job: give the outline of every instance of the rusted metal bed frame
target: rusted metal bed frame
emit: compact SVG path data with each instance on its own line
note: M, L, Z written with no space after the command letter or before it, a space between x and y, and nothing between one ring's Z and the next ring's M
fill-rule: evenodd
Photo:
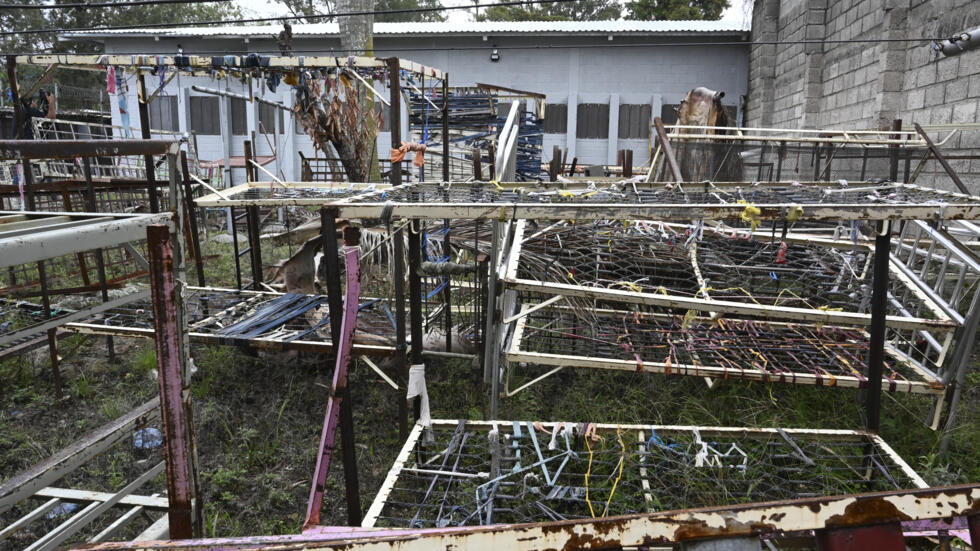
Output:
M192 525L200 526L201 507L192 507L198 492L197 461L189 403L190 372L187 368L187 333L178 281L186 280L182 250L184 213L181 199L182 187L178 179L178 142L156 140L56 141L10 140L0 142L0 158L19 160L26 165L25 174L31 174L30 163L37 159L82 157L87 164L89 158L110 155L164 155L167 161L172 206L170 212L141 215L90 213L39 213L27 212L1 213L7 223L0 240L2 266L18 263L38 262L46 318L51 318L42 260L84 250L104 248L142 237L147 239L149 269L154 318L160 400L145 404L34 468L0 486L0 511L4 511L48 484L60 478L106 448L108 444L124 437L123 432L152 418L158 408L163 427L166 460L157 464L114 495L68 493L54 498L87 502L91 504L29 547L37 551L53 549L97 517L119 503L128 503L126 496L156 477L166 466L168 491L167 504L170 534L175 537L193 536ZM46 321L53 368L57 378L57 355L55 327L71 318ZM55 505L49 501L17 522L23 526ZM100 273L103 303L95 311L105 310L117 305L105 294L105 276ZM32 177L25 180L25 197L30 207L33 203ZM138 505L162 507L159 500Z

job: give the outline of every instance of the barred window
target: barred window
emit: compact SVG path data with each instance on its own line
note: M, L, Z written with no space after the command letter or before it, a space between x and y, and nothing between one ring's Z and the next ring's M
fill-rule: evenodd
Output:
M609 104L593 104L587 103L577 105L577 110L576 137L579 139L608 139Z
M543 126L543 132L550 134L565 134L567 131L567 104L546 104L545 109L545 116Z
M210 97L190 96L190 122L191 130L200 135L220 135L220 119L218 98Z
M647 139L649 136L649 132L652 110L651 105L647 104L622 104L619 109L619 114L618 137L621 139Z

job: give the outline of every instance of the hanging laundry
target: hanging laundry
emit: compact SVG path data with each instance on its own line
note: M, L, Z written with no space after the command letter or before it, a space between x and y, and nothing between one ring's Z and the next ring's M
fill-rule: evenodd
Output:
M116 80L116 74L115 67L110 65L106 68L107 72L107 76L106 89L109 94L115 94L117 81Z
M117 93L121 124L123 128L124 137L128 139L132 137L130 126L130 117L127 102L127 93L128 89L124 77L124 69L121 69L115 73L116 93Z

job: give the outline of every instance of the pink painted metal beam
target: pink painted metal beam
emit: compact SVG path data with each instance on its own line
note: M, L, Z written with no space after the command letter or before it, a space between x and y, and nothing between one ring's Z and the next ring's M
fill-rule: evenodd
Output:
M336 364L322 431L316 467L304 527L319 525L325 483L330 467L336 442L336 436L341 414L341 406L347 385L348 371L356 326L360 292L359 271L359 228L347 227L344 231L344 254L346 274L346 287L340 344L336 358Z
M173 243L168 225L152 225L147 228L147 235L155 332L161 411L166 454L170 537L174 539L184 539L193 537L193 502L195 474L192 458L193 448L193 434L189 413L189 388L185 395L182 340L180 336L179 297L175 273L176 269Z

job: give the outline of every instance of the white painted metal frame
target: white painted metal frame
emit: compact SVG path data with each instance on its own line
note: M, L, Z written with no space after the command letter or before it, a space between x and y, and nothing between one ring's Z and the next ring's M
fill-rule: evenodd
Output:
M146 214L112 214L0 211L0 267L20 265L100 248L108 248L132 241L145 239L146 229L149 225L170 223L170 213Z
M897 454L880 436L867 432L848 430L816 429L795 429L669 425L623 425L604 423L593 424L599 433L635 432L640 433L653 429L659 432L691 432L696 429L703 437L762 436L778 437L780 430L798 439L825 440L864 441L875 447L901 470L903 474L912 480L916 488L928 488L927 484L902 457ZM409 464L412 453L423 434L422 425L417 423L406 440L362 522L362 527L370 528L374 527L390 494L395 487L399 477ZM466 420L466 427L489 431L494 428L503 429L512 426L513 421L476 421ZM432 419L433 428L451 429L459 424L460 420ZM559 423L553 422L542 422L544 432L550 432Z
M820 377L810 373L799 372L774 374L749 366L743 366L737 370L720 366L676 363L671 364L643 359L642 364L632 361L613 358L534 352L525 349L525 322L519 321L515 327L513 337L504 357L507 364L504 392L505 397L511 397L566 368L584 368L701 377L847 388L861 388L864 384L858 377L846 375L828 375ZM945 385L941 379L931 372L913 363L906 364L920 376L922 380L894 381L883 379L883 388L894 391L920 394L941 395L945 392ZM512 390L510 386L510 378L517 364L526 363L554 368ZM891 345L886 345L885 352L895 362L906 362L906 358ZM530 313L532 306L523 305L520 316ZM612 313L622 315L627 313L603 310L596 313ZM795 326L813 326L816 331L816 324L796 323ZM709 318L698 318L694 321L709 321ZM770 322L773 326L786 325L776 322Z

